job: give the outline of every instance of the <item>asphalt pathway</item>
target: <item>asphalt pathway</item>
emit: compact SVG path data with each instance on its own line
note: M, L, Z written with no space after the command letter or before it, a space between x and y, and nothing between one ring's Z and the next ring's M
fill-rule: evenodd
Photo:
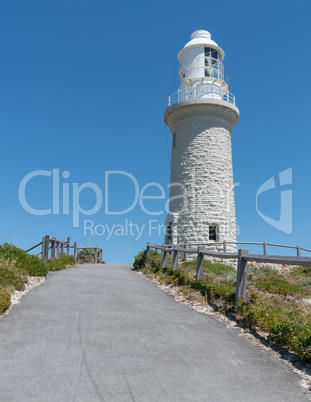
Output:
M311 399L299 385L300 378L294 374L279 360L264 353L258 348L239 336L237 331L228 328L222 323L175 301L172 297L158 289L155 284L136 273L129 264L107 264L103 265L81 265L50 274L44 284L30 291L10 313L0 319L0 401L8 402L47 401L59 402L82 401L158 402L205 401L307 401Z

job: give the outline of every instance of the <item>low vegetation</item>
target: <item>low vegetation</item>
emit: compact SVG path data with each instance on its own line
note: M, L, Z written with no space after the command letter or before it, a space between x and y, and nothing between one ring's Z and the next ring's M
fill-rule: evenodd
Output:
M85 264L94 263L95 261L95 255L96 251L95 248L84 248L86 249L81 249L78 251L77 258L77 262L80 264ZM97 255L98 259L99 259L99 254ZM92 246L88 246L86 247L90 247ZM97 252L99 253L98 250Z
M74 256L68 256L64 254L61 254L58 259L48 260L47 266L49 271L54 271L66 269L69 266L71 266L75 264L75 260Z
M34 255L30 255L25 251L11 244L5 244L0 246L0 315L10 307L11 301L10 294L16 290L25 290L25 285L28 281L27 276L46 276L49 271L53 271L65 269L67 266L74 265L75 261L73 256L69 256L61 254L58 260L49 260L47 264Z
M0 314L1 314L7 310L10 306L11 304L10 292L7 290L0 290Z
M268 340L282 346L286 347L297 354L302 361L311 363L311 302L311 267L296 267L289 271L279 271L269 266L261 267L249 267L248 278L247 298L235 304L236 271L233 267L219 263L212 263L208 260L204 260L204 271L203 280L195 281L197 259L180 262L178 270L171 271L171 258L168 259L168 267L162 270L162 255L155 250L151 250L151 258L147 259L146 251L142 250L135 258L134 266L137 270L142 270L147 277L156 279L164 284L172 284L178 286L186 298L197 301L207 302L216 310L232 316L241 321L252 331L261 330L269 333Z

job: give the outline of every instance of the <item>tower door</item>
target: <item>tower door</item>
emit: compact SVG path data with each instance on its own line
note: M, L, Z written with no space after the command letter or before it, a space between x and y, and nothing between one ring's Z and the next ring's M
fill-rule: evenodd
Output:
M165 243L168 244L173 244L173 227L172 222L170 222L167 224L166 231L166 239Z

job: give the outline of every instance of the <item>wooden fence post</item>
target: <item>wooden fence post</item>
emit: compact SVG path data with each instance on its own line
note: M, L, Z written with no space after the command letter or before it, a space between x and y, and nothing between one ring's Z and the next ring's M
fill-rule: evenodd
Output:
M204 263L204 254L201 253L201 250L203 250L203 247L198 247L197 262L197 268L196 277L196 281L203 279Z
M67 256L69 256L70 250L70 237L67 237Z
M77 260L77 243L75 240L74 245L74 253L75 263Z
M56 238L54 237L50 240L52 240L51 253L51 259L55 259L55 248Z
M173 257L172 270L177 270L178 268L178 251L176 250L176 246L174 246L173 253Z
M183 256L184 260L186 260L187 256L187 253L184 253L184 258ZM185 250L187 247L187 246L185 243L184 246Z
M150 243L147 243L147 259L150 259L150 254L151 256L150 249Z
M165 248L164 246L163 252L162 267L163 268L167 268L167 259L168 255L166 254L168 254L166 249Z
M49 235L46 235L45 238L45 262L48 263L49 253L50 242L50 238Z
M64 243L62 240L60 244L61 245L60 254L63 254L64 252Z
M99 263L98 262L98 248L95 248L95 264Z
M297 246L297 257L300 257L300 246Z
M45 260L45 254L46 250L45 243L45 238L47 237L43 236L42 241L42 247L41 258L44 262Z
M41 257L44 262L46 263L48 262L49 246L49 236L47 235L43 237L42 242L42 253Z
M235 302L237 303L240 297L245 298L246 298L247 279L248 265L248 261L243 258L246 255L248 255L248 250L244 249L240 249L238 252L238 265L237 270L236 289Z
M46 236L43 236L42 241L42 247L41 258L45 263L46 261L46 256L45 258L46 251L46 247L45 243L46 239Z
M60 258L59 257L59 250L60 240L56 240L56 259Z
M264 241L263 246L264 255L267 255L267 243L265 242Z

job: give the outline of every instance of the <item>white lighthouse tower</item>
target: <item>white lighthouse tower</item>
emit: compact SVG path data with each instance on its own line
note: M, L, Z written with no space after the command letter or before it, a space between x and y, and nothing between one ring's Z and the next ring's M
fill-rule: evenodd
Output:
M164 121L170 128L172 136L172 148L169 211L165 223L166 229L165 244L216 243L226 241L236 241L236 226L233 177L231 143L231 133L233 126L239 119L239 111L235 104L235 98L228 90L227 79L223 64L224 52L211 38L211 34L204 30L198 30L191 35L191 39L178 54L180 85L178 92L169 97L169 105L164 114ZM227 250L233 250L237 247L228 245ZM221 248L215 244L214 249Z

